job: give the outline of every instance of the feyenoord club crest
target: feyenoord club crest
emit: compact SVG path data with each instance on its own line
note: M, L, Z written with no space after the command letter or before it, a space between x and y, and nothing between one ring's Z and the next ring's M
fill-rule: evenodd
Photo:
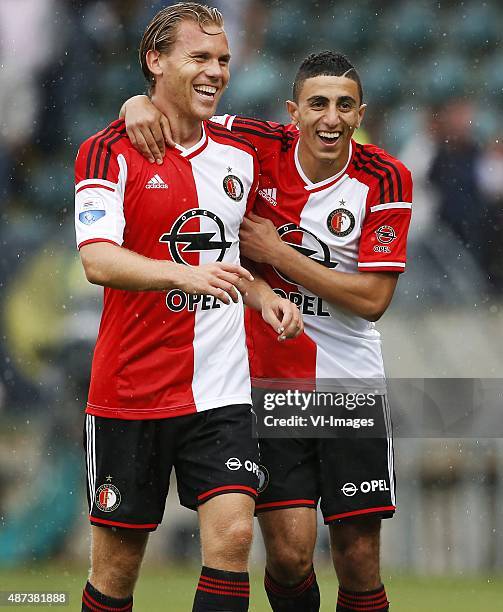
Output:
M223 179L223 187L228 197L234 200L239 202L242 198L244 193L244 189L242 181L236 175L230 174Z
M351 211L350 211L345 208L338 208L330 213L327 219L327 227L331 233L339 237L344 237L350 234L356 225L355 218Z
M396 233L393 227L389 225L381 225L376 231L376 236L378 241L383 244L388 244L392 242L396 237Z
M121 502L121 494L117 487L109 483L107 483L102 485L97 489L95 497L95 504L102 512L112 512L117 509Z

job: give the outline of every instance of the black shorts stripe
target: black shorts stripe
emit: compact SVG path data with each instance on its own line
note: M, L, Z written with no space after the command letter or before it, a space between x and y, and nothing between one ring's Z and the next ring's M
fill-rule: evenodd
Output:
M230 130L218 124L214 124L208 123L207 126L209 133L221 138L227 139L232 142L236 142L246 146L248 148L255 154L255 149L253 145L247 140L236 135L230 132Z
M120 140L126 135L126 131L125 127L119 131L113 139L107 142L106 149L106 153L105 160L103 168L102 177L98 176L94 178L101 178L107 180L108 169L112 152L112 145L116 142ZM100 166L97 166L98 171Z
M376 164L390 168L393 173L395 177L394 183L396 187L397 192L397 196L396 201L403 201L403 190L401 176L398 166L394 163L384 158L380 155L376 153L370 153L366 151L363 147L358 147L359 152L362 156L366 156L368 158ZM394 199L391 201L395 201Z

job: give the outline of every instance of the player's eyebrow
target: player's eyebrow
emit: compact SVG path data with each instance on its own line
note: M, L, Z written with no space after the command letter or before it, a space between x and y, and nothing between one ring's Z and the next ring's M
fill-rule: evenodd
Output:
M190 52L190 56L193 57L203 57L207 60L210 56L210 53L207 51L199 50L195 50ZM232 55L229 53L219 56L219 61L221 61L230 62L231 56Z
M342 96L338 98L337 101L338 104L346 102L352 103L352 104L356 105L356 100L351 96Z
M314 95L310 97L309 97L307 101L308 103L319 102L326 103L328 100L329 99L324 96L318 95Z

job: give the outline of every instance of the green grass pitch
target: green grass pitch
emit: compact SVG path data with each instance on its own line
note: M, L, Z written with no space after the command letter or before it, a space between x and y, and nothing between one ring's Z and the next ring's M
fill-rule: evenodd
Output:
M416 577L385 574L384 578L393 612L467 612L502 609L503 593L503 576L491 577L460 576L449 578ZM195 584L197 580L198 570L197 566L186 568L167 566L163 568L144 566L135 594L135 609L139 612L190 612ZM0 591L68 591L70 596L70 605L65 607L57 606L63 610L80 610L80 594L86 575L86 569L60 565L36 565L24 570L0 570ZM337 589L337 583L330 568L317 570L322 596L321 612L334 612ZM263 589L261 570L252 571L252 588L250 612L270 612ZM44 610L55 608L48 606L12 606L16 608Z

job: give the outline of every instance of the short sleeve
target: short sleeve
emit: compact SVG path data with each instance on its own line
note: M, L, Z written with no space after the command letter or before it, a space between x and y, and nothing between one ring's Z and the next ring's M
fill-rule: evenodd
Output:
M412 179L409 170L402 164L396 160L390 172L394 180L386 183L379 181L369 189L367 200L366 215L363 223L359 250L358 267L359 271L381 271L404 272L406 265L406 255L407 237L411 219L412 199Z
M77 246L79 250L83 245L95 242L106 241L122 245L125 225L124 208L124 199L127 176L127 163L124 155L117 152L112 145L107 150L106 146L100 148L100 137L103 143L103 136L97 135L84 143L79 150L75 164L75 223Z

